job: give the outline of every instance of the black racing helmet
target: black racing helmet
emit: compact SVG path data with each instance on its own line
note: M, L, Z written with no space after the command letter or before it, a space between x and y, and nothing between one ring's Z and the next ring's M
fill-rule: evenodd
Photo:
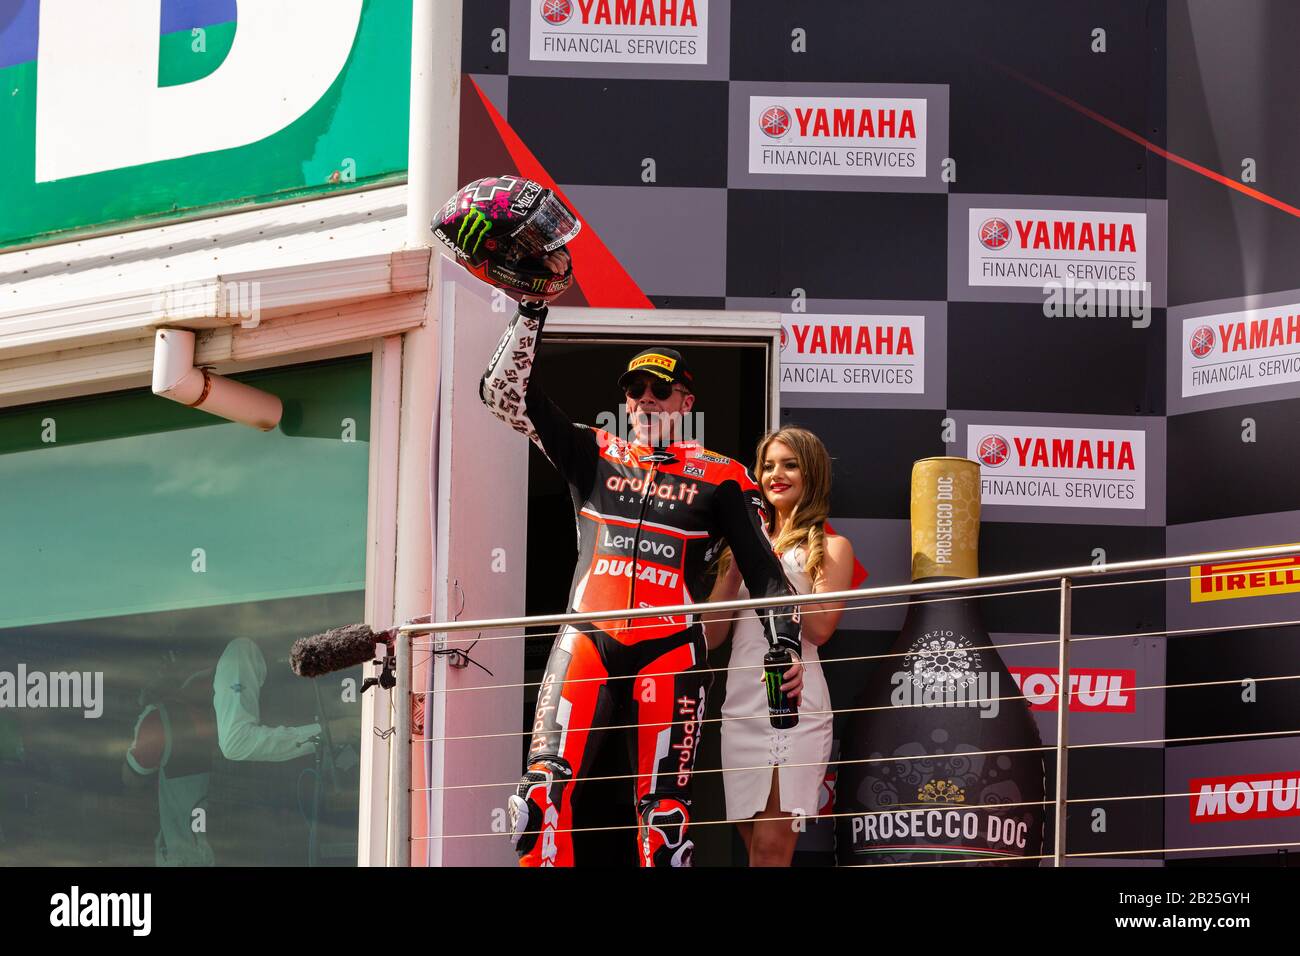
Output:
M435 235L468 271L517 299L550 300L565 291L573 282L572 266L562 275L553 273L540 259L571 241L580 232L581 222L558 198L553 191L536 182L515 175L482 178L464 186L449 199L431 225Z

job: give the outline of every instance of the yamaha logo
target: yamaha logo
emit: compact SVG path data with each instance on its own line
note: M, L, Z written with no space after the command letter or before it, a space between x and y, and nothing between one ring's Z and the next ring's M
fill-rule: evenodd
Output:
M759 127L766 136L773 139L778 139L784 136L789 131L791 124L791 115L783 106L770 106L758 118Z
M989 250L1001 250L1010 243L1012 234L1010 225L1005 219L995 217L987 220L979 226L978 237L980 244Z
M1005 463L1009 456L1009 444L1001 435L990 435L985 437L980 441L977 452L979 459L982 463L991 467L999 467Z
M780 349L783 353L786 349L788 344L788 334L783 326L780 331Z
M1209 326L1200 326L1194 330L1189 342L1189 348L1193 356L1199 359L1203 359L1213 351L1214 345L1214 332Z
M552 25L561 25L569 21L573 14L573 8L571 0L541 0L540 13L543 20Z

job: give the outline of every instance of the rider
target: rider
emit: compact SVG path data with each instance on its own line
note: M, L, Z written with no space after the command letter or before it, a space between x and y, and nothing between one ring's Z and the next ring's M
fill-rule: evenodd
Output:
M471 271L514 294L521 302L482 379L479 394L492 413L535 442L569 485L578 524L579 556L569 603L573 612L639 609L694 603L707 597L706 570L723 547L729 544L752 596L793 594L765 531L763 497L743 466L694 442L677 440L680 417L694 406L694 378L684 357L671 348L650 348L633 357L619 381L636 434L634 442L573 422L534 384L530 384L547 309L546 303L573 281L566 245L580 226L549 190L514 176L472 182L449 201L433 229ZM572 865L572 790L586 775L608 725L636 725L626 735L636 779L639 847L643 866L689 866L693 849L689 832L691 779L710 680L706 671L706 647L698 614L609 619L562 628L557 636L541 683L525 775L509 804L513 842L524 866ZM789 653L786 692L797 697L802 682L798 614L781 607L759 611L770 643Z

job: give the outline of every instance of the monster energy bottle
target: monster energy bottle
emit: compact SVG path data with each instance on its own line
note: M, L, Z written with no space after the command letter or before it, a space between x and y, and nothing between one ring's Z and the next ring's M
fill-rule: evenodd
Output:
M770 724L774 729L785 730L794 728L798 723L798 705L780 688L785 680L784 674L794 663L794 657L787 648L772 648L763 657L765 690L768 704Z
M911 604L898 639L866 685L859 712L853 714L844 733L837 796L837 854L840 865L958 861L974 864L1009 863L1037 866L1043 845L1045 771L1040 736L1024 699L1013 699L1019 693L981 622L976 598L955 598L954 593L919 596ZM980 489L979 464L965 458L941 457L916 461L911 475L912 581L922 582L977 577Z

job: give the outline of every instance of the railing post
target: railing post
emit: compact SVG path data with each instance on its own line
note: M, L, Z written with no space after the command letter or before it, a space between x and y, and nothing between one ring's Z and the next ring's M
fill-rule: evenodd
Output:
M395 744L391 749L395 762L390 778L393 782L389 802L392 819L388 857L390 867L409 867L411 855L411 807L412 687L412 644L415 638L413 633L399 630L394 641L396 656L396 682L392 696L395 706L393 725Z
M1061 577L1059 597L1060 605L1058 663L1058 677L1055 810L1054 818L1055 834L1053 859L1055 868L1063 866L1065 855L1068 784L1068 716L1072 698L1069 673L1069 645L1071 634L1072 597L1071 582L1068 577Z

